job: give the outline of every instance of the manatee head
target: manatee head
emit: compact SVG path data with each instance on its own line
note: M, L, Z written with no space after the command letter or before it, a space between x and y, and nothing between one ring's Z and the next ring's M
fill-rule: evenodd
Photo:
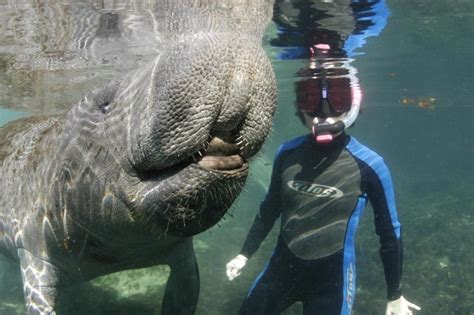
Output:
M96 185L84 185L84 189L99 191L92 194L103 201L86 201L82 202L90 205L97 202L97 208L104 208L104 199L111 194L120 200L120 211L126 211L135 223L176 236L189 236L206 230L222 218L242 189L248 173L248 160L258 152L270 129L276 104L276 87L274 75L271 65L259 42L253 38L228 34L199 33L184 37L170 45L152 63L104 89L99 90L72 110L68 117L69 131L78 130L84 140L80 151L89 151L89 156L100 148L108 154L101 163L101 153L90 162Z

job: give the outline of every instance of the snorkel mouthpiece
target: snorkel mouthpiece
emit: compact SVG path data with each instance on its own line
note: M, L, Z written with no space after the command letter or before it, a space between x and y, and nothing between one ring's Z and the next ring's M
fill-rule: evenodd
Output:
M313 121L312 131L315 139L317 143L325 144L326 143L330 143L340 132L344 131L345 127L344 123L340 120L335 122L330 118L321 122L320 122L318 117L315 117Z

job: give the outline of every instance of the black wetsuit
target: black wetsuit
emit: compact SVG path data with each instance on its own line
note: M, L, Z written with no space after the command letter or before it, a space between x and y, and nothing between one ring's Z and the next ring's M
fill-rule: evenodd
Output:
M240 314L278 314L296 301L303 302L305 314L350 314L354 299L356 281L354 239L359 220L368 200L373 207L376 230L381 242L380 251L388 287L388 299L393 300L401 296L400 282L402 267L401 227L396 213L393 188L389 172L382 158L353 138L344 134L338 137L331 144L317 144L311 134L296 139L282 145L275 159L270 187L246 239L241 254L249 258L258 248L271 229L276 219L281 215L281 227L277 245L268 265L256 280L242 306Z

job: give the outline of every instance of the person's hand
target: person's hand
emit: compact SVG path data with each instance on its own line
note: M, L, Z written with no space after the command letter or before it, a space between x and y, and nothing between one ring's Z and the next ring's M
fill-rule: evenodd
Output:
M413 314L411 309L418 310L422 309L418 306L408 301L402 296L398 299L393 301L388 302L387 304L386 315L409 315Z
M226 273L229 280L229 281L233 281L232 280L240 275L241 271L246 264L248 258L242 255L238 255L226 265Z

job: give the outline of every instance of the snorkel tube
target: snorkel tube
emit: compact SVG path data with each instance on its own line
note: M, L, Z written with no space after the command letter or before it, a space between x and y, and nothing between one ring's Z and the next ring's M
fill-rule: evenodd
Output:
M317 117L313 119L312 133L317 143L330 143L337 136L352 125L355 121L359 113L362 97L362 93L358 84L353 84L351 88L352 90L352 101L351 108L348 112L344 113L337 117L330 117L326 119Z

